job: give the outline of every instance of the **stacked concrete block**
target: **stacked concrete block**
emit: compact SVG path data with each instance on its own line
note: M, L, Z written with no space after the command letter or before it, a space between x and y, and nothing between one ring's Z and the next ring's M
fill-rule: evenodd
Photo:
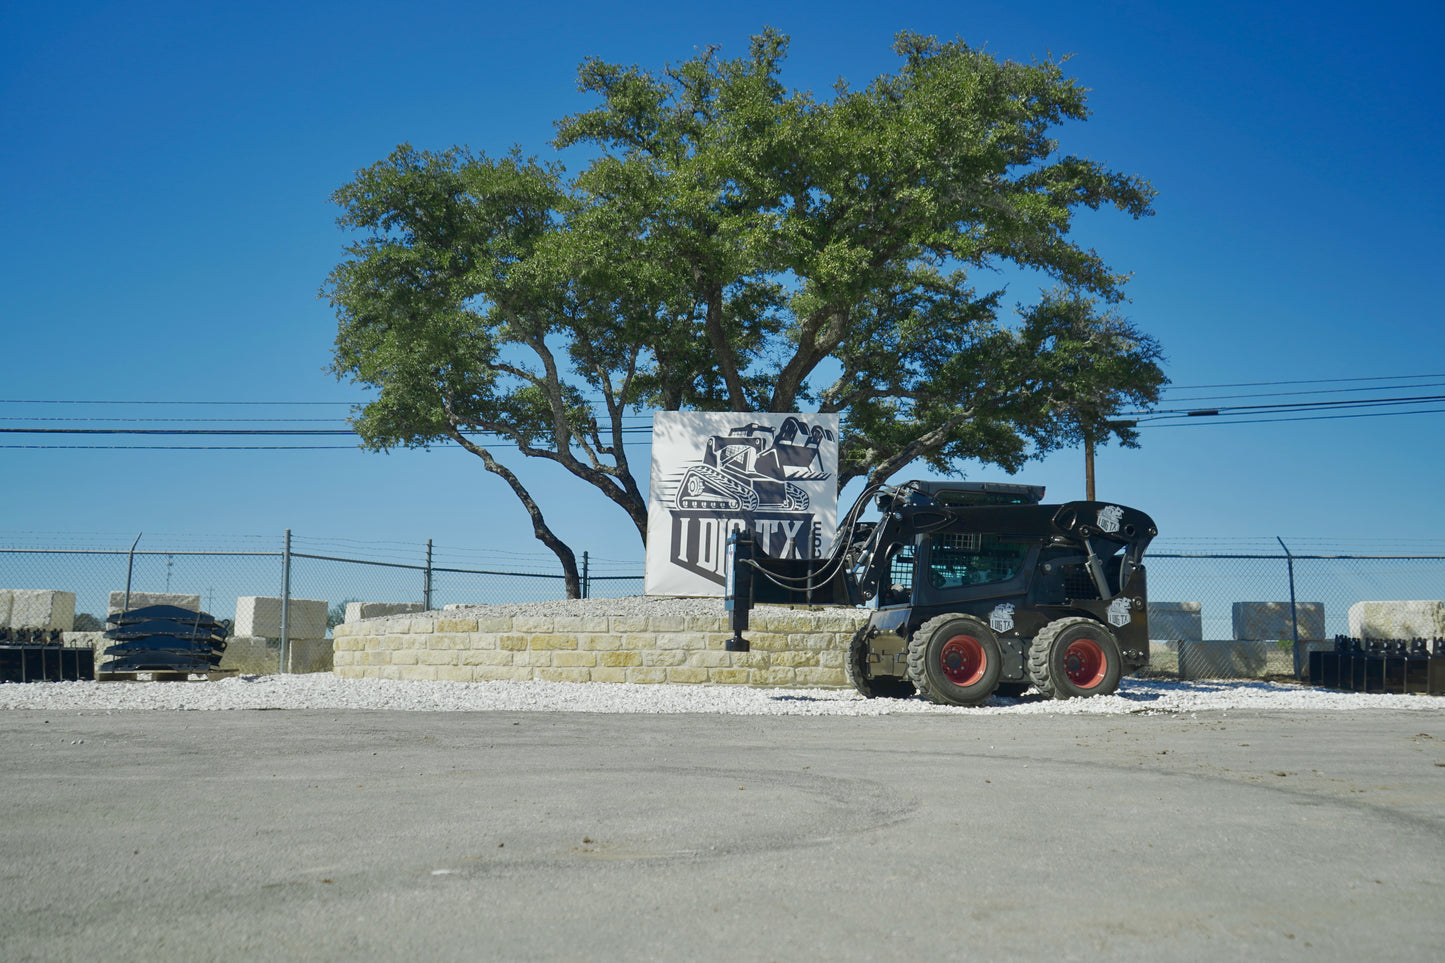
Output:
M350 602L345 605L345 622L356 622L365 619L414 614L424 612L423 603L418 602L404 603Z
M75 603L75 593L52 590L30 590L14 589L0 593L8 603L0 600L0 613L5 615L4 627L49 630L72 631L74 627Z
M229 639L218 669L245 675L271 675L279 672L296 673L330 672L332 668L332 639L289 640L286 664L282 665L280 639L254 636L234 636Z
M868 610L852 608L800 610L761 605L751 612L750 652L728 652L724 646L730 635L720 605L716 616L493 616L454 611L344 623L334 629L334 672L341 677L470 681L515 680L650 683L691 683L837 687L847 686L843 663L850 639L867 620Z
M1356 638L1400 640L1445 638L1445 603L1439 600L1414 600L1410 601L1362 601L1351 606L1348 612L1349 635Z
M280 671L280 640L254 636L232 636L227 641L227 647L217 668L221 670L246 675L264 675L275 674Z
M13 594L12 590L6 590L0 589L0 628L9 628Z
M267 638L279 638L281 634L282 599L278 597L238 597L232 633L239 636L257 636ZM328 606L327 601L291 598L288 604L288 639L320 639L326 637Z
M321 600L291 598L288 603L287 620L288 665L280 667L280 648L282 599L278 597L239 597L237 603L232 639L227 651L228 656L232 644L239 650L229 666L223 657L222 668L234 668L245 673L306 672L331 671L332 642L326 638L329 602ZM242 642L243 638L263 642L268 655L261 652L261 646L255 641Z
M1202 605L1198 602L1148 602L1148 626L1151 640L1166 642L1198 641L1203 639L1202 620Z
M131 591L127 602L127 593L123 591L113 591L109 593L107 615L115 615L128 610L133 610L154 605L169 605L195 612L200 612L200 595Z
M1180 643L1202 640L1202 604L1198 602L1152 602L1148 602L1148 619L1150 644L1148 673L1175 675L1179 671L1178 655Z
M1296 602L1293 615L1290 602L1235 602L1233 606L1233 632L1235 640L1249 640L1266 641L1295 639L1294 618L1298 619L1298 638L1302 640L1316 640L1325 638L1324 605L1318 602Z
M290 673L306 673L331 672L334 665L334 644L332 638L291 640L288 644L285 672Z

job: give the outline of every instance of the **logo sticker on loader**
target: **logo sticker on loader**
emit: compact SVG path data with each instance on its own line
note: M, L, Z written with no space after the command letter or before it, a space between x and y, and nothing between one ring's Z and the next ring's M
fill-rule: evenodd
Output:
M1097 518L1098 528L1103 532L1112 534L1118 532L1124 509L1118 506L1109 505L1099 510Z
M1131 599L1121 596L1111 601L1108 607L1106 617L1108 622L1115 627L1122 627L1130 623L1132 619L1131 610Z
M995 633L1005 633L1013 629L1015 624L1014 617L1015 606L1011 603L1001 603L992 610L989 616L989 626Z

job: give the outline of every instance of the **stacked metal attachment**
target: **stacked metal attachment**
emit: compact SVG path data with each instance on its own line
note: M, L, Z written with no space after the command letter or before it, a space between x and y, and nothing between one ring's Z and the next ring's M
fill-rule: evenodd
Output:
M1364 639L1336 635L1334 651L1313 651L1309 657L1308 680L1312 685L1368 693L1424 693L1445 696L1445 639L1428 640L1421 638L1406 640Z
M19 627L0 627L0 644L29 645L53 645L58 646L63 644L63 635L60 629L50 629Z
M152 673L154 678L185 678L194 673L214 674L226 647L231 625L229 621L217 620L208 614L168 605L153 605L109 616L104 637L115 642L102 653L111 659L97 670L96 679L103 681L120 678L133 678L138 673Z
M61 630L24 627L0 627L0 682L74 681L89 680L94 677L94 650L87 647L65 647Z

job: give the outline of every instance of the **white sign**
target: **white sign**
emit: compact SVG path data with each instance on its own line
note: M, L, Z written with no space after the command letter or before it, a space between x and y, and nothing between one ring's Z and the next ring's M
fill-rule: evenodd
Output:
M654 414L645 586L647 595L722 596L727 574L727 540L733 532L748 527L756 533L760 549L770 557L816 558L832 543L837 521L838 415L660 412Z

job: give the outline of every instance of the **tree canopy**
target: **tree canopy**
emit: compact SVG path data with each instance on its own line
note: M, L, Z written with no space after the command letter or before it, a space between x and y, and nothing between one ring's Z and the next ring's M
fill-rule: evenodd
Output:
M1124 406L1152 404L1164 382L1158 345L1116 313L1126 278L1068 236L1077 209L1111 206L1136 219L1153 213L1148 182L1062 152L1053 135L1064 122L1087 118L1085 91L1055 62L1003 62L969 45L902 33L894 41L901 67L858 90L840 81L827 99L784 87L780 80L788 39L770 29L753 38L747 55L728 61L714 48L658 72L588 60L579 69L579 89L598 103L558 122L555 149L582 148L588 160L577 174L520 152L493 158L460 147L433 153L404 145L335 192L342 227L363 233L331 275L326 291L339 316L333 372L378 390L352 422L365 445L376 450L454 440L508 482L532 517L535 534L557 554L575 595L576 559L492 445L555 462L626 511L645 540L646 507L624 447L623 416L654 410L837 411L842 423L840 485L859 475L880 483L918 458L947 473L974 459L1015 471L1030 458L1082 439L1137 441L1112 419ZM1014 319L1004 316L1004 289L978 284L1007 263L1050 277L1054 286Z

